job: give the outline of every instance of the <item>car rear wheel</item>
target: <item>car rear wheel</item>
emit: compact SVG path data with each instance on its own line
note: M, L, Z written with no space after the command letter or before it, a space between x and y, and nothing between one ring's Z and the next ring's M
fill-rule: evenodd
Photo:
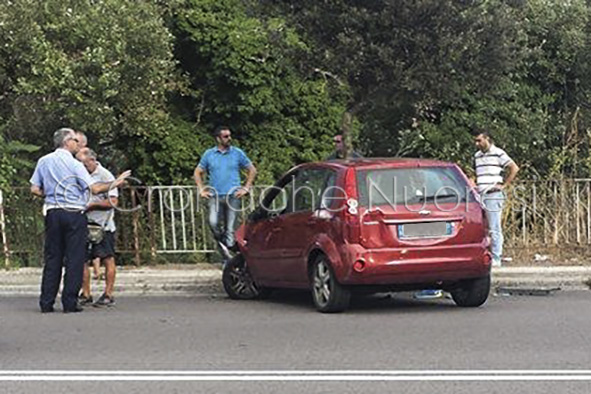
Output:
M450 291L455 304L461 307L476 307L480 306L486 302L490 291L491 279L490 274L484 277L465 281L456 288Z
M344 311L349 305L351 293L347 288L339 284L329 263L325 256L321 255L316 258L313 264L311 275L312 289L312 297L317 310L324 313L331 313Z
M244 258L240 253L227 262L223 270L222 281L225 291L231 299L238 299L245 300L261 298L265 298L270 294L271 290L257 285L254 281L248 269L248 267Z

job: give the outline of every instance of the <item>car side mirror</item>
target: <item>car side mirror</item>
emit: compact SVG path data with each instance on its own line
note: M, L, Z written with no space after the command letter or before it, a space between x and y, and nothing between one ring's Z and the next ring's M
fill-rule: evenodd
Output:
M248 215L248 221L252 221L252 222L256 221L261 220L263 215L262 214L263 212L260 207L258 207Z
M329 210L322 208L320 208L315 211L314 210L313 216L318 219L323 220L330 220L333 218L333 214Z

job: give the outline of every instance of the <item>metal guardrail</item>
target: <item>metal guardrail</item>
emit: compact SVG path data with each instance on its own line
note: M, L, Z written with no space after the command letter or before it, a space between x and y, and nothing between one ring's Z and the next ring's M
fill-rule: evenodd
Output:
M4 256L4 264L7 269L9 266L10 260L10 255L7 241L6 228L6 224L4 212L4 198L2 190L0 190L0 229L2 245L2 249Z
M138 265L147 261L152 263L169 260L183 260L182 256L211 254L216 250L207 221L207 204L199 196L195 186L149 186L126 188L120 191L120 205L123 211L116 213L117 230L117 250ZM591 179L570 179L545 181L525 181L517 183L509 192L503 219L503 225L507 249L514 250L533 248L555 248L565 250L576 248L591 249ZM4 265L39 266L42 261L44 230L41 200L32 197L28 188L13 188L0 193L0 239ZM243 209L238 222L254 208L263 189L259 188L243 202Z
M207 222L208 210L206 201L200 198L196 186L149 186L147 187L131 187L120 190L119 205L120 209L116 213L117 236L116 245L118 253L132 256L136 266L146 260L153 262L160 260L158 255L179 254L211 254L217 250ZM20 266L40 266L42 261L44 230L41 200L32 196L28 188L16 187L1 194L0 214L1 248L6 266L10 266L10 261ZM237 223L254 208L255 194L243 202L242 212L238 214Z
M571 247L588 247L591 243L591 179L571 179L567 180L531 181L520 182L510 191L506 207L504 211L503 226L508 246L513 247L523 247L550 246L558 248Z

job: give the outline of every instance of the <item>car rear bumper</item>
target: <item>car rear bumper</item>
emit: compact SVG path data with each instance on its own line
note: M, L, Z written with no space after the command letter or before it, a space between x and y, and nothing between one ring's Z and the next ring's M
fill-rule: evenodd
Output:
M364 248L357 244L349 244L344 247L341 254L343 264L339 267L335 267L335 272L340 283L348 285L401 285L444 282L450 282L485 276L490 272L491 259L487 247L487 241L477 244L412 248L399 248L372 250Z

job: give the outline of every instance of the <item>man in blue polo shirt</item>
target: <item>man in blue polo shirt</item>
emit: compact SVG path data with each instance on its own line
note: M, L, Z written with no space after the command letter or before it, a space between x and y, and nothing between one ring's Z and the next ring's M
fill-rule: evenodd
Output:
M86 257L87 231L87 221L84 212L89 199L90 193L95 194L106 192L120 185L131 173L127 171L114 181L109 183L101 183L93 180L84 166L73 157L79 150L79 141L74 129L62 128L55 132L53 138L56 150L40 159L30 180L32 194L44 198L46 212L45 221L45 233L44 264L39 305L43 313L52 312L61 281L62 267L65 266L64 285L62 293L63 312L78 312L82 310L78 304L77 299L82 280L83 268Z
M256 169L250 160L241 149L231 146L231 132L228 126L218 126L213 133L218 146L207 150L203 155L193 175L201 197L209 200L209 224L225 258L230 258L227 249L234 249L234 225L237 213L240 209L240 198L249 193L256 175ZM245 168L248 173L245 185L241 187L240 171ZM203 173L208 173L209 181L209 186L203 186ZM223 229L218 228L223 220L224 222Z

